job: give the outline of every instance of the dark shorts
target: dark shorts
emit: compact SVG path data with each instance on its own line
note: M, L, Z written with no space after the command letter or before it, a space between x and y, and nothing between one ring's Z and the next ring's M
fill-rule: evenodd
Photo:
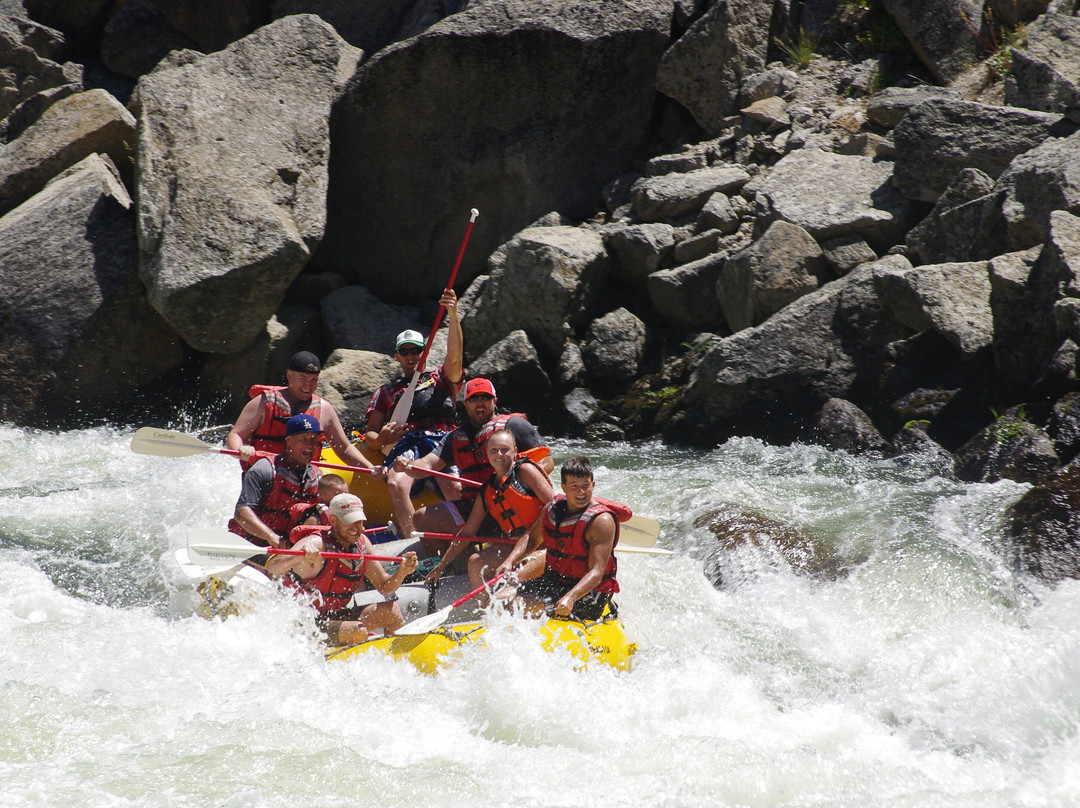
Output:
M566 577L550 571L546 571L539 577L522 583L518 588L518 595L542 602L545 611L552 611L559 600L577 583L577 579ZM593 621L600 619L609 603L612 615L617 613L617 606L610 600L611 594L594 590L577 601L570 615L582 620Z

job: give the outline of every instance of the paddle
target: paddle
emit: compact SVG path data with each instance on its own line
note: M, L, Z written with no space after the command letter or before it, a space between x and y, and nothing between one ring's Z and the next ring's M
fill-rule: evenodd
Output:
M658 520L635 515L628 520L620 523L620 549L624 549L628 546L643 548L650 548L654 546L660 533L660 526ZM492 541L489 539L479 539L479 541ZM435 534L431 538L436 538Z
M425 367L432 344L445 312L445 307L439 305L433 326L407 389L398 401L391 415L390 420L399 425L407 422L412 405L418 380ZM479 213L477 209L473 208L456 258L450 278L445 288L453 288L474 223Z
M222 530L196 528L189 531L187 548L189 563L197 565L222 567L222 559L245 559L265 554L276 555L304 555L305 551L301 550L258 546L231 532ZM379 555L324 551L319 554L325 558L350 559L362 559L401 563L404 559L400 556L383 556Z
M227 563L220 563L216 566L209 566L192 562L187 549L182 547L174 550L174 556L181 571L186 577L195 580L221 576L239 568L241 564L234 559Z
M518 539L514 538L466 536L459 536L455 534L424 532L414 532L413 536L421 538L442 541L462 541L512 545L517 543ZM673 551L663 549L630 545L623 545L621 538L619 543L615 548L616 553L631 553L658 555L675 555Z
M449 617L453 610L483 592L507 573L501 573L447 606L434 613L416 619L396 630L394 634L407 636L425 634L442 625Z
M150 427L142 427L136 431L131 440L131 450L137 453L157 456L176 457L190 456L201 453L216 453L234 456L239 456L239 451L210 445L195 436L175 431ZM369 474L374 473L374 469L320 461L312 461L312 465L323 468ZM482 483L447 473L431 470L426 470L430 475L443 477L466 484L478 486ZM256 453L261 456L272 457L273 455L266 453Z

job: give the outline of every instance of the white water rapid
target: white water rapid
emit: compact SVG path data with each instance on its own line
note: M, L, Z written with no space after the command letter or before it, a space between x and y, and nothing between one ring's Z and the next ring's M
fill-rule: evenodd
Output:
M999 541L1001 516L1026 488L1012 483L965 485L937 475L930 466L856 457L811 446L775 447L737 439L708 454L650 444L602 446L557 442L556 458L587 452L598 466L597 494L624 501L663 524L659 546L677 551L675 557L624 556L619 564L621 617L640 650L629 674L596 668L577 674L563 655L543 653L527 635L503 633L435 678L375 654L327 664L302 606L282 596L239 618L210 622L192 614L191 587L171 558L192 527L223 528L239 490L236 462L216 454L171 459L132 454L130 428L38 433L5 425L0 437L0 807L337 808L344 806L749 806L949 808L1080 805L1080 580L1050 588L1015 572ZM715 536L694 520L737 504L810 537L840 560L843 574L818 578L796 573L765 548L720 552Z

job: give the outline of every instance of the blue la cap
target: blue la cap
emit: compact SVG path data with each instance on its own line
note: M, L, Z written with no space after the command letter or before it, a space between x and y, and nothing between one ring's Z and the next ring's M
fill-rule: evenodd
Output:
M285 434L286 438L296 434L313 433L322 433L323 431L319 422L315 417L309 414L300 414L292 416L287 422Z

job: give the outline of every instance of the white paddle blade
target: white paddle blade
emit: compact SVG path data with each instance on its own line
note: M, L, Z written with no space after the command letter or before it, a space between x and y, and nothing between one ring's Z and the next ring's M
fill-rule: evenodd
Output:
M213 577L231 577L231 573L235 572L240 565L236 563L236 559L230 559L227 563L216 559L211 566L193 562L187 549L182 547L175 550L174 555L182 574L194 581L201 581Z
M398 425L406 423L413 403L416 388L420 373L415 371L406 390L398 401L392 412L390 420Z
M395 631L395 635L412 636L429 633L444 624L449 617L454 607L451 605L429 615L423 616L406 624Z
M242 560L266 553L268 548L258 546L228 531L202 528L196 528L189 531L187 548L190 561L195 564L222 566L228 559Z
M177 457L183 457L205 452L213 452L218 450L194 436L179 432L151 427L144 427L137 430L131 441L131 451L138 453L158 456Z
M654 546L659 536L660 530L659 522L654 519L635 515L625 522L620 523L620 531L619 536L620 544L634 547L649 548Z

